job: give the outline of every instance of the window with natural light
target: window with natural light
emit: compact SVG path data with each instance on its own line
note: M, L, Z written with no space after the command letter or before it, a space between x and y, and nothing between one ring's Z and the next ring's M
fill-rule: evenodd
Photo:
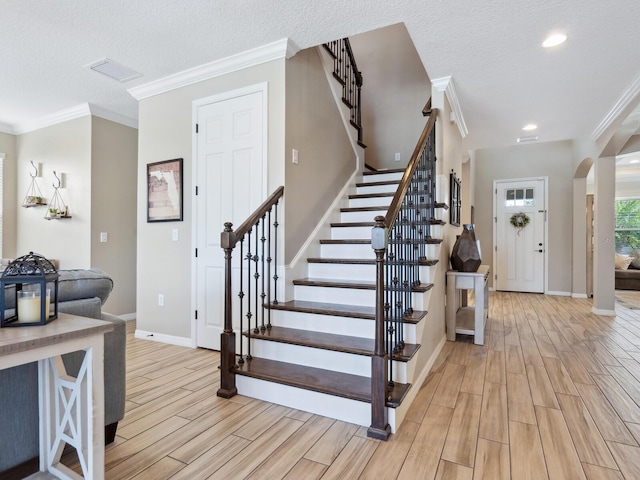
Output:
M632 199L618 199L615 203L615 249L617 253L627 255L634 253L640 248L640 198L634 198Z

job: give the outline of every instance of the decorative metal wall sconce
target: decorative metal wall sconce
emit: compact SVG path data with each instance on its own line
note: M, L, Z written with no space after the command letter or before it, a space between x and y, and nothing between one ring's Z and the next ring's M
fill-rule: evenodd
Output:
M62 185L61 179L56 173L56 171L52 171L57 181L57 186L55 183L53 184L54 190L54 194L48 206L47 212L44 218L48 220L56 219L60 219L71 218L68 211L68 206L65 204L59 191Z
M450 224L454 226L460 226L461 220L461 182L459 178L458 179L454 171L455 170L451 170L450 177Z
M31 181L24 199L22 205L22 206L26 208L38 206L46 205L46 201L43 197L38 185L36 179L39 175L39 169L32 160L30 163L34 170L34 173L30 173Z

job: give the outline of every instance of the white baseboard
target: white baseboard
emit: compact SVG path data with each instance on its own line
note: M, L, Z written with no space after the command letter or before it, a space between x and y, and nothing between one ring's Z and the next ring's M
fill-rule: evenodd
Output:
M589 298L587 294L583 293L572 293L571 296L572 298L577 299L585 299Z
M137 316L136 312L132 313L119 315L117 316L126 321L129 321L136 320Z
M616 314L615 310L606 310L602 309L592 308L592 312L596 315L603 316L615 316Z
M547 290L546 295L555 296L564 296L569 297L571 296L571 292L559 291L548 291Z
M136 329L134 334L135 338L143 339L148 340L184 347L193 348L193 346L191 338L180 337L162 334L140 330Z

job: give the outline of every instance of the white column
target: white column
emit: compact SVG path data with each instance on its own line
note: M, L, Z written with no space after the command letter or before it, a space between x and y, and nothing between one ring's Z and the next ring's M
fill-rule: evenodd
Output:
M577 298L587 298L587 284L586 280L587 270L586 266L587 258L587 242L585 236L587 229L586 219L587 215L586 209L587 205L586 200L586 177L574 178L573 183L573 230L572 265L572 297Z
M600 315L615 315L615 275L614 268L615 240L614 236L615 218L615 157L606 157L596 159L594 163L595 172L594 219L594 284L593 313Z

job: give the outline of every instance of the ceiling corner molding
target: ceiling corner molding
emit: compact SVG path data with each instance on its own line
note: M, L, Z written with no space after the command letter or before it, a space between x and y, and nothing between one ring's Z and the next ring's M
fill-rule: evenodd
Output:
M89 104L85 103L47 115L43 116L36 120L17 125L15 129L16 134L19 135L57 124L83 117L91 114Z
M640 93L640 74L638 74L631 83L624 91L618 100L596 128L591 135L592 140L597 142L605 132L619 117L622 113L636 98Z
M0 133L4 133L13 135L17 135L15 129L12 125L1 122L0 123Z
M90 104L89 106L91 114L98 117L133 128L138 129L138 122L136 119L123 115L119 114L103 108Z
M297 46L285 38L280 40L187 70L141 85L128 89L129 94L139 101L146 98L164 93L199 82L271 61L284 58L289 58L297 52Z
M461 134L462 138L464 138L468 135L468 131L454 85L452 75L431 80L432 86L441 92L444 92L449 102L452 112L455 116L455 122Z

